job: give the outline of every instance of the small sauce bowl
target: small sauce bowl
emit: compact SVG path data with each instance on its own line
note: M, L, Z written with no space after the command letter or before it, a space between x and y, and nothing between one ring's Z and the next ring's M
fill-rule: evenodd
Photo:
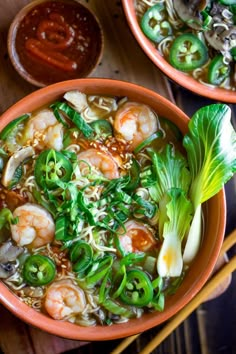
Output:
M86 77L95 69L101 58L103 50L103 38L102 29L95 15L85 6L75 0L36 0L21 9L14 19L10 27L8 34L8 50L11 61L17 72L26 80L36 86L41 87L58 82L78 78Z

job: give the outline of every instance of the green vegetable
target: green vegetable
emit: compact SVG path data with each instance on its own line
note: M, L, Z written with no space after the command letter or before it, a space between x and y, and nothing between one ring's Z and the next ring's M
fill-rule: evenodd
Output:
M81 117L80 113L75 110L67 104L64 102L57 102L49 106L54 110L54 114L57 119L63 124L62 119L63 121L63 119L59 113L61 110L68 117L83 134L85 137L89 137L93 134L93 130L89 124ZM64 122L65 126L66 122Z
M55 226L55 239L63 241L67 239L68 234L66 233L68 232L69 220L63 215L64 216L60 216L56 219Z
M162 291L162 290L164 286L163 278L159 277L152 281L152 285L154 290L154 295L151 304L157 311L163 311L164 309L165 301L165 297L163 292Z
M123 290L121 293L120 297L122 301L126 304L141 307L145 306L149 304L153 297L153 289L151 281L146 273L138 269L132 269L127 272L127 280Z
M163 118L161 118L161 125L163 129L167 131L167 135L168 135L169 131L173 134L170 134L174 136L172 138L176 139L176 141L182 141L183 137L183 135L179 128L174 123L167 119Z
M154 201L159 202L165 194L167 190L173 187L183 189L187 194L190 184L191 178L186 158L172 146L168 144L160 153L155 152L153 149L149 149L148 152L151 157L153 166L153 173L148 180L142 180L142 184L144 182L150 187L149 190L151 196Z
M218 0L221 4L226 5L236 5L236 0Z
M125 185L124 190L127 191L131 192L131 191L135 190L138 186L140 179L140 166L138 162L133 158L131 167L128 172L129 172L129 182Z
M46 150L41 153L36 160L34 173L37 184L42 188L46 188L53 189L57 187L59 181L68 182L71 178L72 173L73 169L71 164L69 160L60 152L50 149L51 150Z
M193 208L191 202L187 199L184 191L177 188L172 188L166 192L166 194L159 205L161 217L159 222L164 224L159 226L163 232L162 236L163 242L158 256L157 265L158 274L162 277L177 277L181 275L183 265L183 261L181 245L183 239L189 230L192 218Z
M188 72L200 67L205 64L208 59L208 51L205 45L199 38L194 35L190 33L186 33L179 36L174 40L170 49L169 60L171 65L175 68L179 70L184 72Z
M77 241L72 247L70 250L70 259L73 265L72 268L74 272L83 272L91 265L93 258L93 251L91 247L87 242L83 241Z
M103 279L106 274L110 269L113 263L113 257L110 255L105 255L104 257L98 260L92 264L91 268L88 273L85 279L86 280L86 284L90 287L94 286L97 283L102 279Z
M214 104L201 108L195 113L189 123L189 132L184 138L183 143L186 150L190 170L192 177L192 182L190 188L190 197L193 203L195 212L185 247L183 256L186 263L190 263L197 253L200 246L201 236L201 205L220 191L224 184L232 177L236 170L236 134L230 121L231 115L230 107L224 104Z
M28 118L29 118L29 114L25 114L17 118L16 119L11 121L0 133L0 138L1 140L5 140L9 138L9 134L10 135L14 134L15 135L19 125L21 123Z
M14 219L11 211L9 210L11 209L6 208L2 208L0 211L0 229L2 229L6 224L10 224L14 223Z
M142 150L148 146L154 141L155 141L156 139L163 138L163 133L162 131L158 131L156 132L151 135L141 143L134 149L134 154L136 154L140 152Z
M132 313L130 310L124 307L120 306L120 304L119 303L112 300L108 298L103 303L104 308L113 314L122 316L127 317L131 317Z
M100 138L104 139L108 137L113 135L113 131L112 126L109 122L110 121L106 120L100 119L101 120L97 120L91 123L90 125L94 132L94 138Z
M236 60L236 46L232 48L230 52L235 62Z
M23 275L24 281L28 284L34 286L40 286L45 285L51 282L55 278L56 272L56 266L52 259L43 255L35 254L36 255L29 256L26 260L24 264L22 273Z
M113 283L113 289L112 298L114 299L120 296L125 286L127 279L126 269L125 265L121 265L121 266L117 271L114 278Z
M16 185L18 184L23 175L23 169L22 164L18 166L15 171L12 178L10 183L8 187L10 189L11 189Z
M141 19L141 28L144 34L150 39L154 42L158 43L164 38L172 34L172 28L169 22L168 21L168 14L164 5L162 4L156 4L148 9Z
M223 60L224 58L222 54L220 54L214 57L209 65L208 72L208 82L214 85L219 85L228 77L229 77L230 72L230 68L228 64L225 64Z

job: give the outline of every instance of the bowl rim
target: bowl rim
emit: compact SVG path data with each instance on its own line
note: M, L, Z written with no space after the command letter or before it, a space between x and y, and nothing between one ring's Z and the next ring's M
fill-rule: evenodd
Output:
M211 87L204 85L200 83L196 80L188 76L182 72L174 68L159 54L158 50L152 50L156 48L153 43L144 35L138 23L137 18L135 13L134 2L136 0L121 0L126 19L131 30L135 38L144 52L155 65L168 77L180 86L191 91L200 96L203 96L211 99L229 103L236 103L236 91L234 91L216 87Z
M217 260L223 240L226 221L226 205L224 188L212 199L219 205L219 218L217 221L218 240L211 251L211 255L207 261L206 266L199 279L193 279L193 284L184 297L156 317L145 316L145 321L141 318L127 321L127 323L115 324L109 327L105 326L83 327L66 322L54 320L34 310L22 302L0 281L0 302L15 315L25 322L49 333L62 337L75 340L100 341L116 339L125 337L145 331L167 320L187 304L197 293L202 287L210 276ZM179 114L179 118L186 123L190 120L185 113L167 99L153 91L142 86L124 81L100 78L86 78L66 81L57 83L40 89L26 96L12 106L2 114L0 122L3 122L1 129L19 113L25 113L24 107L30 104L37 105L38 100L38 96L43 97L43 101L49 102L57 96L61 96L66 92L77 87L83 86L83 90L91 94L95 87L97 91L105 86L107 91L111 89L119 92L119 90L135 92L150 99L153 99L168 106Z
M17 53L15 47L15 39L18 28L20 23L27 14L36 6L42 3L53 1L54 0L33 0L20 9L16 14L11 23L8 31L7 38L7 48L10 60L14 68L19 75L25 80L31 84L38 87L44 87L48 85L36 79L25 70L24 65L20 61ZM88 4L82 3L78 0L68 0L71 2L78 3L80 6L85 8L91 15L94 19L98 26L100 33L100 50L96 58L86 76L91 75L96 69L103 56L104 50L104 39L103 28L100 21L94 11L90 8L86 5ZM56 0L62 2L68 2L65 0Z

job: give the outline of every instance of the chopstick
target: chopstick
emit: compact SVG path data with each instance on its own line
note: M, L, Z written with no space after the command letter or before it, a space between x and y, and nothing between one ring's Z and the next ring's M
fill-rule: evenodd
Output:
M217 272L191 301L168 323L166 325L153 339L139 354L149 354L174 330L203 302L204 302L211 293L216 289L220 282L221 282L235 270L236 270L236 255L230 261ZM236 243L236 230L234 230L225 240L222 246L220 253L220 257ZM138 334L127 338L122 341L110 354L119 354L131 344L140 334Z

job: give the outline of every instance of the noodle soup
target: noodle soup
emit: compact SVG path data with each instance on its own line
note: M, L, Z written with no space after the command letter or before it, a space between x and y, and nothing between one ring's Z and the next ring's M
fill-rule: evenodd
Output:
M0 278L24 303L56 320L68 321L83 326L107 325L126 322L133 318L140 318L144 313L165 310L165 300L178 289L192 261L184 261L182 256L194 211L189 195L191 179L185 150L182 144L182 134L175 124L157 114L147 105L132 101L125 97L116 97L89 95L74 90L66 93L62 99L29 114L25 114L10 122L0 133L1 181L0 244ZM225 105L219 109L229 110Z
M135 0L135 6L137 15L140 26L143 32L154 44L160 54L176 69L195 79L200 83L210 88L217 87L235 91L236 83L236 38L236 24L235 19L236 9L235 5L228 1L183 1L153 0L149 1L143 0Z

